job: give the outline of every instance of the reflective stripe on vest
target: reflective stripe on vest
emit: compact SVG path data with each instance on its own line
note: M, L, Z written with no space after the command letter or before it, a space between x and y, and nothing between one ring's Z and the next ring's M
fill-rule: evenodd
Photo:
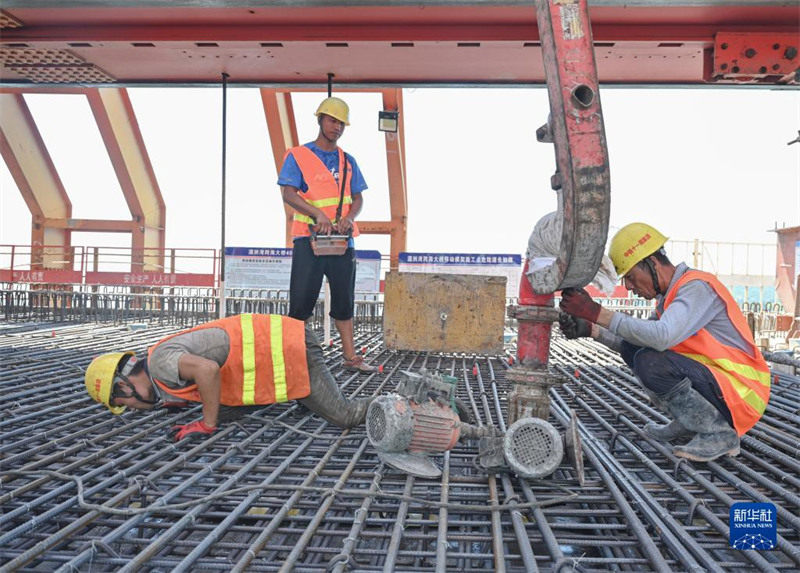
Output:
M771 377L769 372L764 373L731 361L722 359L713 360L706 356L695 354L682 354L708 366L717 366L721 372L727 379L738 395L756 411L760 416L764 413L767 403L752 389L739 380L731 371L737 372L741 377L748 378L757 382L768 388L770 387L770 379ZM747 375L743 374L744 371L750 371Z
M275 400L279 403L288 401L287 393L286 376L283 348L283 332L281 320L281 316L277 315L270 315L271 324L270 331L271 342L270 346L272 355L274 385L275 389Z
M243 314L240 318L241 322L242 342L242 360L243 368L242 401L243 405L255 405L256 362L255 357L255 336L253 324L253 318L251 314Z
M737 434L742 435L754 425L764 413L769 399L771 376L766 362L755 344L745 319L729 292L713 275L701 271L687 270L676 282L664 298L664 310L668 308L682 285L692 280L702 280L710 286L725 304L728 317L734 327L749 347L749 354L737 348L723 344L717 340L704 328L680 343L670 349L703 364L711 371L719 385L724 400L730 411Z
M323 211L328 218L333 222L336 216L341 191L340 186L331 172L323 162L312 150L305 146L298 146L288 150L284 158L292 154L302 174L308 188L306 192L301 194L302 199L311 205ZM314 218L295 211L293 218L292 233L293 237L309 236L310 232L307 226L315 224ZM344 193L342 201L342 217L347 216L353 201L351 191L352 169L347 169ZM339 160L338 174L343 174L346 157L342 150L338 148ZM354 222L352 233L353 238L359 235L358 226Z
M207 323L162 339L148 351L150 355L161 344L174 337L194 331L210 328L220 328L227 333L229 340L228 358L220 368L220 403L228 406L251 405L264 405L307 397L310 393L310 382L305 342L305 327L302 321L279 315L244 314L232 316ZM176 389L154 378L154 382L168 394L190 401L203 402L196 384Z
M335 216L335 212L338 207L339 200L338 196L335 198L330 198L326 199L314 200L304 197L306 202L322 210L328 214L326 208L333 207L333 215L329 216L332 221ZM299 221L305 224L315 224L314 219L310 217L297 212L295 212L293 217L295 221ZM352 196L345 196L342 202L343 206L352 204Z

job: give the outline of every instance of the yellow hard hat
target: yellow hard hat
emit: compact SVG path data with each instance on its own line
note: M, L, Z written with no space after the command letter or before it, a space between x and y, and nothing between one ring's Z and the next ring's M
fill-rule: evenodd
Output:
M609 250L609 256L619 277L624 277L636 264L657 251L665 244L668 238L653 227L644 223L637 222L626 225L617 232L612 239Z
M114 353L107 353L94 358L86 370L85 377L85 382L86 388L89 394L95 401L104 405L115 415L121 414L126 408L125 406L112 406L110 402L113 383L118 370L119 363L126 356L134 356L134 352L118 352Z
M342 122L346 125L349 125L349 108L346 102L339 98L335 97L328 97L321 102L315 113L317 117L321 114L328 115Z

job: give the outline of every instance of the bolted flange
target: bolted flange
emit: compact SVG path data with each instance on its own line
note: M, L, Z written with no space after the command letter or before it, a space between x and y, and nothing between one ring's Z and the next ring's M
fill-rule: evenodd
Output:
M514 383L513 389L509 395L508 422L512 424L521 418L532 417L547 420L549 416L550 402L549 391L552 386L560 385L566 382L567 377L544 368L536 369L517 367L509 370L506 374L506 379Z

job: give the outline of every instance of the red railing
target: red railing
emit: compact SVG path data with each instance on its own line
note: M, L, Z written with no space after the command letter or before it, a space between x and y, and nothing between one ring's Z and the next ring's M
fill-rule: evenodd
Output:
M140 287L217 287L218 252L213 249L133 249L121 247L0 245L0 282L39 284L102 285Z

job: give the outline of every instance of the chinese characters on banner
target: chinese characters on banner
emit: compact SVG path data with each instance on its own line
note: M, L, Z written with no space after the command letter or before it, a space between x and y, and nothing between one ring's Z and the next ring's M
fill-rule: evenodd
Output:
M476 254L454 253L424 253L404 252L399 254L399 272L415 272L478 275L502 276L507 278L506 289L506 297L518 297L519 283L522 268L522 256L511 254Z
M225 289L260 289L289 290L292 259L292 248L283 248L226 247L225 252ZM356 250L357 265L355 291L374 293L379 291L381 254L377 251L368 251Z

